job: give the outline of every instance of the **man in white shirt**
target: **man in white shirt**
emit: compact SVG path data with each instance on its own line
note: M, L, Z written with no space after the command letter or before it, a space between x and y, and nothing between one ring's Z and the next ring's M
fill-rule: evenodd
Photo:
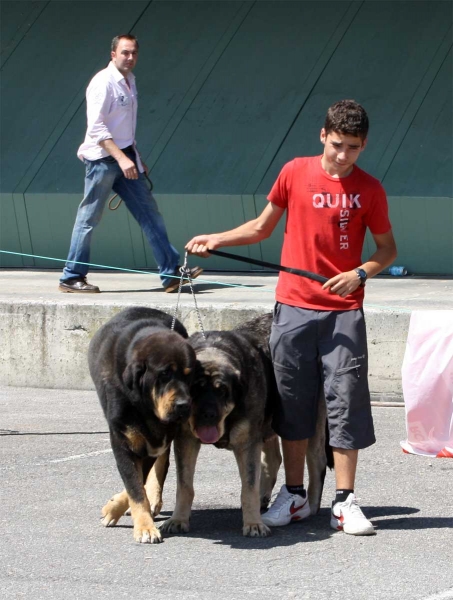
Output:
M132 72L137 62L139 45L135 36L128 34L113 37L111 48L111 61L108 66L93 77L87 89L87 130L84 142L76 155L86 164L85 189L84 197L78 209L67 260L59 286L60 291L76 293L99 293L99 288L87 282L86 277L90 260L90 248L93 229L100 221L105 204L112 189L120 196L141 227L151 247L158 266L162 284L166 292L175 292L179 286L179 253L169 242L164 222L154 198L149 190L145 180L148 170L137 150L135 140L137 116L137 93L134 76ZM196 278L203 271L198 266L190 270L190 278Z

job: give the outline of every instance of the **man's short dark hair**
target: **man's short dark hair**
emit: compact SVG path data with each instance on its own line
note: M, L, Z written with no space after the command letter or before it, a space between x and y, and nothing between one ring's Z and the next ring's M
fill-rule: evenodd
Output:
M111 45L111 52L115 52L120 40L122 39L126 39L130 41L135 43L137 50L139 49L139 44L137 39L134 35L130 34L123 34L115 36L112 40Z
M369 127L369 122L367 114L363 107L353 100L342 100L335 103L328 109L325 121L324 127L326 135L332 132L336 132L361 138L363 142L367 136Z

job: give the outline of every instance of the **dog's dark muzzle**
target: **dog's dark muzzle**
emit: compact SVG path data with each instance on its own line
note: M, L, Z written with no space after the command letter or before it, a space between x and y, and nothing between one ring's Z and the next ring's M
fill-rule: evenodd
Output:
M187 418L191 415L190 414L192 403L190 398L186 400L178 400L175 405L175 411L177 415L181 418Z
M191 410L192 403L190 398L186 399L178 399L175 403L172 410L168 415L168 421L175 422L180 422L188 420Z
M219 402L215 394L210 393L206 393L198 396L195 400L194 403L193 415L197 425L204 426L209 426L218 425L221 420L221 412L219 406Z

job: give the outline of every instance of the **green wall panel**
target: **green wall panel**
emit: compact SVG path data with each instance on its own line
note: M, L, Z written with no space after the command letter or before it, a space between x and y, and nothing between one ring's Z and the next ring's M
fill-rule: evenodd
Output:
M136 72L139 97L139 116L137 128L137 140L141 154L151 167L154 159L151 153L155 145L161 148L175 119L181 118L180 112L184 109L187 97L199 90L195 83L221 38L243 3L239 2L221 2L216 6L209 2L152 2L132 30L140 42L140 54ZM59 192L74 193L83 189L83 170L76 156L77 148L84 139L86 124L85 88L93 74L105 66L112 34L112 26L104 23L103 27L108 33L99 44L99 39L92 40L89 55L96 60L96 67L91 70L85 68L81 71L85 76L72 117L30 185L29 192ZM153 176L156 190L164 191L165 182L157 179ZM121 23L121 9L116 16ZM135 3L141 9L143 3ZM113 30L118 31L119 23ZM128 29L121 25L121 30ZM195 84L195 92L191 90Z
M134 33L143 41L137 71L140 99L140 108L137 128L141 151L150 167L154 165L210 74L241 22L252 6L252 2L225 1L219 2L171 2L154 2L135 28ZM168 192L166 179L161 178L156 174L160 192Z
M389 197L390 216L398 249L396 264L406 266L410 273L424 273L453 275L453 200L448 198Z
M286 223L286 212L280 220L270 238L261 242L262 259L269 262L280 264L281 258L281 251L283 240ZM265 196L261 195L256 195L255 198L258 215L264 209L268 202ZM297 265L285 265L283 266L296 267L297 269Z
M11 252L23 253L24 256L20 257L13 255L0 254L0 266L6 267L29 266L34 266L35 262L34 258L25 255L33 255L33 248L31 243L29 221L26 209L24 198L22 194L16 194L0 193L0 249Z
M359 11L318 81L303 109L288 134L257 191L263 194L268 193L283 164L297 156L322 154L322 147L319 138L327 107L341 98L353 98L364 105L369 115L371 124L368 147L360 158L359 165L376 176L379 163L406 111L451 27L452 17L451 2L363 2ZM451 135L451 129L442 134L442 146L448 145ZM452 160L451 142L446 157ZM425 179L429 181L431 174L426 172ZM392 189L387 189L389 195L394 193Z
M66 259L78 204L81 200L81 195L71 194L25 194L26 208L29 220L32 224L31 233L32 244L35 255L59 259L55 261L36 258L36 266L47 268L63 268L64 263L60 261ZM117 211L110 211L106 205L101 223L97 227L94 232L92 242L92 254L90 262L102 265L129 268L137 268L144 265L145 257L142 232L123 204Z
M453 134L452 89L452 51L450 50L408 129L388 170L383 179L383 183L389 194L405 196L422 196L433 197L430 211L441 215L442 204L437 201L437 197L450 197L453 205L453 163L452 156Z
M23 253L22 246L21 246L13 195L4 193L0 195L0 249L8 250L12 252ZM0 254L0 267L6 266L17 267L23 267L23 261L21 256Z
M371 118L370 142L358 164L382 180L389 195L390 210L399 252L398 260L414 272L453 273L452 162L451 2L433 1L230 1L131 1L91 2L47 0L1 3L1 116L0 249L65 259L77 207L82 197L84 166L75 156L86 127L85 89L91 77L108 63L110 38L121 31L133 31L141 42L137 72L140 101L137 142L149 166L171 241L182 254L186 241L195 234L233 228L258 215L266 204L265 197L283 164L294 156L321 153L319 134L327 106L340 98L353 97L365 105ZM140 229L123 205L116 213L107 210L94 235L92 262L138 269L157 267ZM259 244L230 251L279 263L284 217L271 238ZM0 266L62 267L62 263L0 255ZM246 264L212 257L206 264L215 269L250 270ZM366 237L364 258L374 250L371 237Z
M411 273L453 274L453 202L451 198L389 197L390 216L398 249L397 264L404 264ZM79 195L26 195L25 202L20 202L19 194L14 196L3 194L1 198L1 249L62 259L66 258L76 210L80 199ZM192 195L164 195L156 195L161 211L166 221L170 239L183 258L185 243L196 234L233 228L252 218L262 211L267 201L264 196ZM140 229L123 204L116 212L106 209L101 224L96 228L93 238L91 262L102 265L135 269L156 269L156 263ZM284 215L270 238L257 245L229 248L226 251L279 264L286 219ZM43 268L62 268L63 262L0 255L2 267L36 266ZM205 264L205 268L236 271L262 270L240 262L213 257ZM367 259L376 248L369 234L364 243L363 260ZM25 212L31 225L31 239L28 230L19 231L17 214L23 224L27 222L21 212Z
M247 213L247 219L256 217L253 197L244 197L231 195L183 194L185 195L155 194L159 207L167 225L170 241L181 254L181 260L184 256L184 246L194 235L235 228L245 222ZM212 256L203 264L204 268L246 271L251 270L250 265L236 261ZM252 247L245 247L225 249L233 253L257 257L252 254ZM152 254L147 246L147 264L152 263Z
M73 116L74 107L83 103L87 79L108 62L111 37L120 29L127 31L150 3L146 2L127 2L127 12L123 1L108 2L108 10L105 10L105 2L89 2L49 2L3 67L1 81L2 106L1 117L2 139L1 154L2 168L1 191L24 191ZM79 133L79 143L84 139L83 129Z
M0 3L0 66L4 65L28 31L33 25L39 15L48 3L48 0L39 1L35 0L12 0L2 0Z
M35 194L25 194L25 206L30 226L30 231L33 253L39 256L65 259L69 244L70 234L74 220L76 203L80 201L80 197L71 198L66 196ZM62 268L62 263L58 261L50 261L45 259L35 258L35 266L47 268Z
M191 105L156 164L153 173L163 187L162 191L176 193L244 193L248 181L283 121L286 122L288 113L294 110L294 102L299 93L298 89L314 68L328 41L335 32L350 4L350 2L267 2L254 4Z

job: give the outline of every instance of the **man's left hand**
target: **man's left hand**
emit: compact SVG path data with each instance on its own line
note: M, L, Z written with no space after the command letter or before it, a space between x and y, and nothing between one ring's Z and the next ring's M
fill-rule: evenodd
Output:
M355 291L360 285L360 279L355 271L350 271L341 273L328 280L321 288L325 290L329 290L330 293L338 295L344 298Z

